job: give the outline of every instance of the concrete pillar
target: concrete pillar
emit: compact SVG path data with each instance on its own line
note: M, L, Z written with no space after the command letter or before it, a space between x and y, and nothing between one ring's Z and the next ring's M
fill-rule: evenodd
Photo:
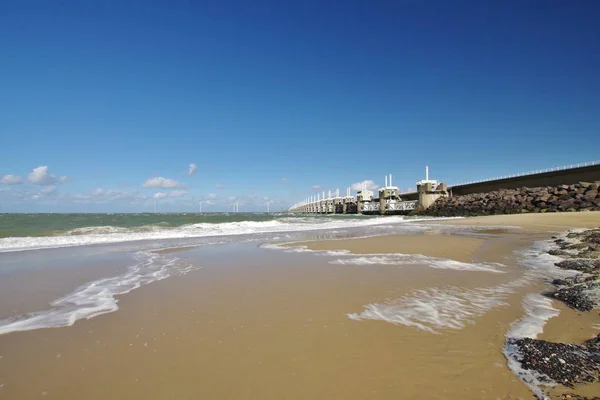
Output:
M387 189L380 189L379 192L379 203L380 205L379 212L381 215L385 215L386 213L386 209L385 207L386 203ZM387 180L387 175L386 177L386 182Z
M438 198L443 197L448 195L447 190L447 184L439 184L437 188L433 188L432 183L428 183L418 185L417 188L419 199L419 205L425 209L431 206Z

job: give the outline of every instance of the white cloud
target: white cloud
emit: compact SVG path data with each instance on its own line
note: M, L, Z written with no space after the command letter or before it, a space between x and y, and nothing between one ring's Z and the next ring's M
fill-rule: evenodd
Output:
M189 163L188 175L191 176L195 174L197 170L197 168L196 164L192 163L190 165Z
M60 182L62 183L66 183L71 181L71 179L69 177L65 176L61 176L59 179Z
M41 185L47 185L56 183L58 181L65 182L69 179L65 176L61 177L60 180L56 178L57 177L50 173L48 166L40 166L34 169L28 176L29 181L34 184Z
M187 186L184 184L171 179L160 177L155 177L149 179L144 182L143 187L152 188L184 188Z
M210 193L205 196L204 197L204 198L209 199L214 199L218 196L214 193Z
M124 192L119 190L111 189L96 188L89 193L91 194L86 194L64 195L63 198L67 199L71 199L77 202L95 203L99 204L119 200L131 200L135 201L139 200L143 200L147 198L147 196L142 194L138 191Z
M186 196L188 192L187 191L177 190L173 190L175 191L167 192L158 192L153 195L153 198L157 199L161 199L169 197L181 197Z
M354 191L361 191L366 184L366 190L375 190L379 188L379 185L375 184L372 180L365 180L365 181L353 183L351 186L351 190Z
M57 191L58 188L55 186L49 186L42 188L40 191L40 193L46 195L51 194Z
M312 188L314 191L318 191L322 190L322 186L320 185L313 185Z
M225 187L221 184L216 184L215 187L217 189L221 189Z
M169 197L182 197L187 195L188 193L187 191L179 190L175 190L169 193Z
M282 177L282 182L287 184L290 181L289 178L285 177L283 179Z
M0 178L0 183L8 185L22 184L23 180L21 176L13 175L5 175Z

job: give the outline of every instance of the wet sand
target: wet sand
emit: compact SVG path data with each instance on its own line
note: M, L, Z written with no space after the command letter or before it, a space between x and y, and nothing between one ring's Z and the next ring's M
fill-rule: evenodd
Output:
M418 252L429 256L504 263L508 267L504 274L436 269L419 265L398 267L387 265L354 266L329 264L330 258L307 253L288 253L246 245L182 250L176 256L202 266L201 270L156 282L119 297L120 310L62 328L44 329L0 335L0 398L13 399L45 398L68 399L142 398L153 399L396 399L401 398L532 399L531 391L507 368L502 349L510 324L524 314L520 301L524 294L541 287L521 287L483 315L465 319L463 329L439 329L436 334L408 326L372 320L353 321L346 314L361 312L366 305L404 296L420 289L455 287L467 290L494 286L518 278L522 273L513 251L553 232L579 226L600 226L600 213L587 213L593 221L570 215L541 217L540 228L528 214L521 233L499 233L486 239L442 234L401 237L397 236L305 243L310 246L352 247L361 252ZM562 328L550 320L546 333L549 337L576 338L585 336L575 323ZM502 226L520 225L515 215L500 218L455 220L448 223ZM566 312L558 318L578 318Z
M123 260L119 262L113 261L92 261L88 262L72 260L51 260L41 261L38 268L18 268L9 273L0 273L0 320L34 312L45 309L51 301L68 293L80 285L96 280L117 275L126 270L128 262ZM85 264L85 268L78 268L80 263Z
M356 254L391 253L420 254L432 257L453 259L458 261L467 262L471 261L476 250L483 245L485 240L479 238L444 235L420 235L396 235L372 237L367 238L303 242L292 244L292 246L304 246L312 250L347 250Z
M503 367L503 358L496 343L502 342L502 329L517 316L518 309L500 308L483 317L487 322L470 325L461 331L452 330L436 335L399 325L367 321L357 322L347 318L346 313L359 311L367 303L401 295L413 289L450 284L466 284L456 271L437 271L434 275L429 268L395 268L371 266L367 269L324 264L310 255L294 255L260 251L241 253L228 261L198 253L207 267L183 277L175 277L143 287L121 298L118 312L79 322L71 327L0 335L0 373L6 398L59 398L103 399L108 398L190 399L194 398L255 399L396 398L400 395L412 398L495 398L508 392L527 396L528 390Z

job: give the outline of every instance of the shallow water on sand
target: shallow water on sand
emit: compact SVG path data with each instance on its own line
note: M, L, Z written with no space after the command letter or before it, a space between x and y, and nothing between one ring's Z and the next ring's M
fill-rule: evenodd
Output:
M172 253L181 265L195 265L195 270L147 285L118 298L120 311L78 321L74 326L58 329L41 329L0 335L0 358L1 393L9 398L31 398L43 395L50 398L256 398L378 398L419 397L502 398L509 394L526 397L529 391L507 368L501 351L508 324L519 315L519 308L504 304L489 308L486 313L468 315L461 327L439 327L436 333L414 327L377 321L356 321L348 316L368 304L411 295L415 290L454 287L472 290L484 286L494 287L513 278L513 272L496 273L488 271L429 268L423 259L396 265L356 265L331 263L341 257L335 254L289 253L248 243L207 247Z
M165 244L127 244L0 254L0 259L12 261L0 274L28 285L30 294L47 284L52 294L66 290L66 281L80 286L40 308L49 297L21 296L21 310L40 311L19 320L14 312L4 319L0 336L0 398L149 398L344 399L449 398L481 399L531 398L533 392L508 368L504 350L506 335L525 314L528 294L539 291L541 279L530 276L517 249L529 246L533 238L510 230L493 231L482 229L414 226L402 231L416 236L406 241L415 252L389 253L386 246L402 247L394 241L378 244L379 254L350 254L341 239L330 250L310 251L305 247L261 246L262 238L239 236L233 239L195 243L178 241L179 248L155 252ZM280 234L278 241L308 239L316 241L401 232L398 227L382 225L374 229L321 231L308 234ZM418 235L428 243L435 243L438 251L431 255L418 254ZM460 261L444 258L460 252ZM58 329L41 329L45 326L66 326Z

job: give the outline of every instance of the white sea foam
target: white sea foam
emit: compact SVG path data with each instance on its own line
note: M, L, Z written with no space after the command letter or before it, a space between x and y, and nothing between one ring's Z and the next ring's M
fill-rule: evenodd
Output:
M418 254L409 254L392 253L388 254L371 254L364 256L358 256L330 261L331 264L354 265L413 265L418 264L433 268L442 269L447 269L465 271L480 271L498 273L505 273L500 268L505 267L501 264L495 263L469 263L457 261L449 259L430 257Z
M52 309L23 316L16 319L0 320L0 334L44 328L70 326L80 319L93 317L118 310L118 301L115 296L127 293L143 285L166 278L172 275L184 274L198 268L188 264L178 263L178 258L159 254L152 252L140 251L135 254L136 264L128 268L127 272L121 275L102 279L91 282L80 287L70 294L51 302Z
M506 336L513 338L535 338L542 333L547 320L559 315L560 311L552 306L552 300L537 293L530 293L525 296L522 302L526 315L516 322L512 324L511 329Z
M455 329L462 329L475 318L484 314L493 308L507 304L503 301L521 282L515 281L508 284L494 287L468 289L456 287L440 288L432 288L424 290L416 290L400 298L381 303L368 304L363 312L348 314L349 318L356 320L378 320L410 326L433 333L439 333L440 329L448 328Z
M510 330L507 334L507 338L535 338L542 333L545 325L548 320L559 315L560 311L552 306L551 300L537 293L532 293L525 296L522 303L526 313L523 317L512 324ZM518 347L507 339L503 351L506 358L509 369L527 385L539 399L548 399L541 386L554 386L556 383L546 375L533 370L524 369L520 362L522 355Z
M520 263L525 267L523 276L516 280L493 287L472 289L453 287L414 291L403 297L383 303L368 304L363 312L348 314L351 319L360 320L370 319L411 326L431 332L444 328L462 329L468 321L487 312L495 307L505 305L505 299L518 288L539 281L572 275L573 271L564 271L553 265L562 258L546 254L552 247L552 242L543 241L519 252ZM365 264L384 264L411 263L411 256L415 262L433 267L503 272L498 264L459 263L451 260L438 260L420 255L413 256L399 255L371 255L354 258L336 260L337 263L364 265ZM554 310L542 296L527 297L525 305L528 317L521 322L519 329L523 332L539 330L545 321L554 315Z
M549 399L542 386L553 386L557 383L543 373L523 368L520 361L523 356L517 346L510 339L530 338L534 339L543 332L544 326L548 320L559 315L560 311L553 307L552 300L536 293L532 293L525 296L522 302L525 315L511 324L511 328L507 334L507 340L504 347L503 352L507 360L507 364L511 371L523 381L532 391L538 399L543 400ZM522 262L527 269L527 275L539 281L576 275L577 271L563 270L553 265L563 259L562 258L548 254L549 250L559 248L553 241L539 241L529 248L521 252ZM563 233L560 237L564 239L568 233ZM574 238L568 241L575 242ZM583 231L578 229L572 231Z
M519 251L520 262L526 269L526 274L531 277L542 281L573 276L578 274L578 271L564 270L555 266L555 263L562 261L564 258L548 254L548 251L558 248L552 241L538 241L531 246Z
M176 239L268 233L327 230L347 228L392 225L417 221L421 219L412 219L408 220L401 216L390 217L344 219L340 218L283 218L279 220L263 221L249 221L218 223L201 223L184 225L179 227L167 227L159 224L133 228L126 228L107 226L78 228L59 236L29 237L9 237L0 239L0 252L19 251L49 248L128 242L146 240ZM436 220L431 217L423 220Z

